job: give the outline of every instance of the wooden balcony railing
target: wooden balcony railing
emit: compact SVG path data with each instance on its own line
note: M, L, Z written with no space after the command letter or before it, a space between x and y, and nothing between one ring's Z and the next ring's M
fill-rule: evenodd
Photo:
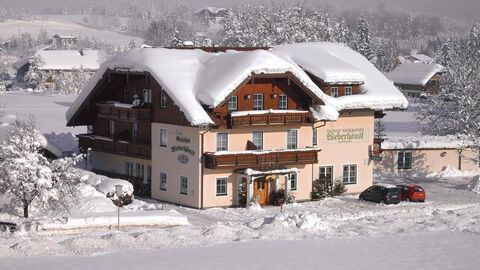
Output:
M222 169L245 168L271 168L281 166L290 165L313 164L318 162L318 156L319 148L304 148L306 149L290 150L284 150L262 151L257 152L249 151L245 151L244 153L232 152L231 154L227 153L218 154L212 153L205 153L205 167L211 169Z
M132 108L115 106L114 104L97 103L98 111L98 115L101 117L106 117L112 119L118 119L139 120L152 120L152 110L149 108Z
M151 159L151 145L145 144L137 144L129 142L123 141L116 141L112 139L104 137L92 135L93 134L81 134L76 136L79 138L79 147L85 150L90 148L96 151L106 152L110 153L126 155L140 158L145 159Z
M310 112L286 113L280 113L275 113L255 114L236 116L233 113L230 118L230 126L234 127L237 126L262 125L274 125L289 124L293 124L312 123L313 118Z

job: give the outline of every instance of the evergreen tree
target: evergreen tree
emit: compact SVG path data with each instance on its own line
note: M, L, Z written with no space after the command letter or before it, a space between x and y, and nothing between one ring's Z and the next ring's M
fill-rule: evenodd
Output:
M370 27L367 18L363 16L361 16L358 21L357 28L355 35L355 40L354 49L368 59L369 61L374 62L375 55L373 49L373 41L371 36Z

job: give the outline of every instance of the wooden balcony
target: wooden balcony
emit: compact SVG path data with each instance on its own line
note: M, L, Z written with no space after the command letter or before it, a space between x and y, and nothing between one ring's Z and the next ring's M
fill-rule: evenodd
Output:
M125 141L116 141L112 139L100 136L89 134L81 134L76 136L79 138L79 147L85 150L89 148L95 151L105 152L114 154L125 155L143 159L151 159L151 145L145 144L137 144Z
M107 118L112 119L138 120L152 120L152 110L149 108L138 108L122 107L114 104L106 103L97 103L98 112L98 116Z
M277 111L273 112L275 113L266 111L266 113L258 114L254 113L245 115L244 114L232 113L230 117L230 126L235 127L243 126L260 125L279 125L294 124L313 123L313 118L310 111L303 111L284 113Z
M297 165L318 163L318 152L322 150L318 148L302 148L304 149L287 150L257 151L259 152L251 151L224 153L205 153L205 167L209 169L225 169L248 168L271 168L289 165Z

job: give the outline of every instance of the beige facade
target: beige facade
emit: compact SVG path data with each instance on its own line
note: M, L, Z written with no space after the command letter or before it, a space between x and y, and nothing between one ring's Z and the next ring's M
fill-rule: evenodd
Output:
M412 170L420 172L439 172L446 169L448 166L465 171L477 170L479 168L473 159L475 155L474 151L466 150L460 151L457 149L439 149L434 148L430 149L393 149L383 150L382 154L382 161L376 161L374 164L374 173L400 173ZM411 153L412 159L410 168L399 168L398 163L399 153Z

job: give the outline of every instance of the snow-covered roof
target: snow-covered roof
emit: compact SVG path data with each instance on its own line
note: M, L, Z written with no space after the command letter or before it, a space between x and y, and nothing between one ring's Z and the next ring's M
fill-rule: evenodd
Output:
M383 150L391 150L414 149L458 149L463 148L469 145L468 141L460 139L456 136L433 136L423 135L425 136L399 137L394 137L386 139L382 142L381 146Z
M192 125L213 124L212 120L203 106L213 108L220 104L225 98L252 74L281 74L290 73L306 88L326 104L312 108L317 116L326 116L330 118L316 120L335 120L338 116L338 111L345 109L371 109L378 110L398 108L406 108L408 103L405 98L392 83L365 58L344 45L326 42L311 43L283 45L270 50L237 51L231 50L224 52L210 53L197 49L186 50L158 48L137 48L119 54L106 61L92 78L67 112L66 117L69 122L108 69L115 70L146 72L150 73L184 114L187 119ZM332 82L363 82L361 89L361 94L337 98L329 97L314 83L305 70L325 81Z
M389 73L385 75L395 83L399 84L420 85L424 85L437 73L443 71L443 66L433 63L424 63L418 62L415 63L407 62L401 64Z
M43 50L38 52L33 56L38 56L42 59L42 63L37 67L41 70L69 70L80 69L97 70L106 59L106 57L102 51L98 50L82 50L82 54L79 50Z
M425 63L434 63L434 59L424 54L414 53L413 53L409 56L412 58L416 60L417 61Z
M269 175L276 174L283 175L298 172L298 168L286 168L282 169L266 170L264 171L260 170L256 170L249 168L246 169L242 171L243 174L249 176Z
M196 14L201 13L206 10L207 10L212 13L215 14L216 14L221 11L229 11L225 8L209 7L205 7L207 8L202 8L195 11L194 13Z

